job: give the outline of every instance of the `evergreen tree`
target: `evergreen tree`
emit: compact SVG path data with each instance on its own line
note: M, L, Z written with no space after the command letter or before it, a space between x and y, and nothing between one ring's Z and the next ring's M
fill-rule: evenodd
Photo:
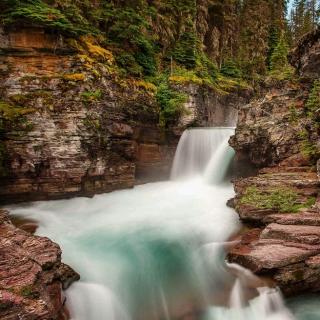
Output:
M288 70L288 66L289 66L287 58L289 49L287 44L285 38L284 34L282 34L272 54L270 64L270 70L272 75L280 75L284 73Z
M319 0L295 0L293 4L293 8L290 15L290 28L291 36L293 40L293 44L296 44L302 36L311 31L315 29L315 28L319 23Z

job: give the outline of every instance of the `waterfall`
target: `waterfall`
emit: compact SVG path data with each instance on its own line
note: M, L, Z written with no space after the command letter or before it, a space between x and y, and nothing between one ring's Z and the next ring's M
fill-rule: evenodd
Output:
M285 307L278 290L262 287L252 273L238 266L225 264L225 241L240 228L239 220L233 210L226 206L226 201L234 195L232 186L229 182L222 183L233 155L232 149L228 146L228 138L234 133L232 128L188 129L181 138L173 165L171 181L140 185L131 190L123 190L88 198L76 198L67 200L38 202L9 208L12 213L39 221L38 235L48 236L62 247L64 261L81 274L81 281L72 285L67 292L67 304L73 320L145 320L178 319L236 320L292 320L291 316Z
M230 137L234 132L234 128L228 128L218 127L216 128L212 128L190 129L185 131L182 136L178 145L176 154L174 160L171 175L171 179L176 180L186 179L196 175L204 176L210 181L216 183L221 182L223 179L234 154L233 149L227 144Z

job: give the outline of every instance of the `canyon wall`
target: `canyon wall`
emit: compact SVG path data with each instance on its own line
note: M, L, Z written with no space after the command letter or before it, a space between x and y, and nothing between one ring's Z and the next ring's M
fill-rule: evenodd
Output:
M305 37L291 54L291 63L297 67L297 74L293 79L280 81L269 79L266 84L266 94L240 109L237 130L230 142L237 152L237 156L260 169L258 175L236 180L235 185L236 196L231 203L244 223L251 226L250 230L241 235L238 244L229 252L229 260L242 265L260 275L271 277L287 296L303 292L320 292L320 200L319 196L320 186L319 176L320 136L319 121L320 91L318 81L320 74L320 30L317 31Z
M180 85L180 90L189 96L184 107L188 110L188 114L166 128L159 125L159 107L155 98L155 89L150 83L132 78L124 79L114 70L112 53L105 49L89 41L79 46L71 39L48 33L40 28L25 28L6 31L0 30L0 94L0 180L1 184L0 195L1 202L9 202L63 198L83 195L88 196L123 188L133 187L135 183L140 183L168 178L175 149L181 134L187 126L231 125L239 105L248 99L246 92L240 100L237 92L229 94L219 94L211 88L195 84Z

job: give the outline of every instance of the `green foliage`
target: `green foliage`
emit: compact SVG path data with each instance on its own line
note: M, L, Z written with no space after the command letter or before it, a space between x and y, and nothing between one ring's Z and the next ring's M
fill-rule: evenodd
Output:
M320 81L319 79L314 81L313 87L308 98L308 100L306 104L306 109L309 117L313 119L314 120L318 120L316 119L320 113Z
M282 35L279 40L275 48L274 49L270 59L270 67L271 73L284 73L288 67L288 60L287 58L289 50L288 46L283 35Z
M293 105L292 104L289 108L290 113L289 120L292 123L297 123L297 122L299 118L298 111L297 113L297 108Z
M88 31L79 26L72 24L68 18L62 13L57 9L50 6L43 1L39 0L26 0L22 1L14 0L5 0L4 5L8 4L4 11L1 14L3 24L8 25L14 25L21 22L30 23L34 25L38 25L63 33L72 35L76 35L85 33Z
M132 54L122 50L119 51L117 55L116 53L115 59L117 63L124 73L127 73L131 75L139 77L143 74L143 70L142 66L139 65L136 60Z
M197 76L210 82L214 82L218 80L219 74L219 70L216 64L210 60L206 54L201 52L198 54L196 70Z
M116 58L120 65L122 67L135 75L141 75L143 74L147 76L153 75L156 71L155 52L154 46L151 38L145 31L149 26L148 22L143 15L134 8L127 7L129 8L113 8L113 18L111 27L108 30L106 34L108 39L115 45L123 47L125 49L120 57Z
M158 103L160 107L160 125L166 127L170 122L175 120L181 115L185 112L184 104L187 100L187 95L182 93L178 92L170 87L167 80L163 80L159 85L157 91L156 98Z
M319 2L315 0L294 0L292 10L291 8L289 23L289 32L290 36L293 40L295 45L300 39L303 36L307 33L315 29L319 25L320 11Z
M85 91L81 93L82 100L86 103L94 102L100 100L102 96L102 92L99 88L98 90L92 91Z
M298 194L294 191L288 188L282 187L275 188L271 190L260 191L257 187L253 186L248 188L247 188L245 192L240 201L241 203L253 206L260 209L266 209L275 210L281 212L298 212L302 208L309 207L315 203L315 198L311 197L305 203L301 204L298 199Z
M196 66L197 56L197 37L195 31L191 26L190 28L185 31L181 36L177 42L171 54L171 55L175 61L190 69L194 68Z
M320 154L320 150L318 148L316 143L310 140L310 135L308 131L306 130L302 130L304 131L299 132L299 137L301 138L301 142L300 145L302 154L307 157L311 159L317 159Z
M277 46L279 42L281 34L281 31L275 25L271 25L269 30L268 43L267 63L269 69L270 69L271 63L271 58L275 49Z
M228 77L235 78L241 78L242 74L241 71L234 60L228 59L222 65L220 72L224 75Z
M35 289L32 285L28 285L20 289L20 295L22 295L24 297L32 299L35 299L39 297L39 292L35 290Z

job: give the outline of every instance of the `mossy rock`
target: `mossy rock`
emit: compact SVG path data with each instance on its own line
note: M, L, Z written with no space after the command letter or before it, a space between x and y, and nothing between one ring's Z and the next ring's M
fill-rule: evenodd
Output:
M293 190L289 188L285 187L281 187L275 188L271 190L259 190L256 186L252 186L247 188L243 196L241 197L240 202L242 204L249 205L259 209L269 209L285 213L295 213L303 208L307 208L311 206L315 203L316 199L313 197L308 198L303 204L299 199L299 195Z

